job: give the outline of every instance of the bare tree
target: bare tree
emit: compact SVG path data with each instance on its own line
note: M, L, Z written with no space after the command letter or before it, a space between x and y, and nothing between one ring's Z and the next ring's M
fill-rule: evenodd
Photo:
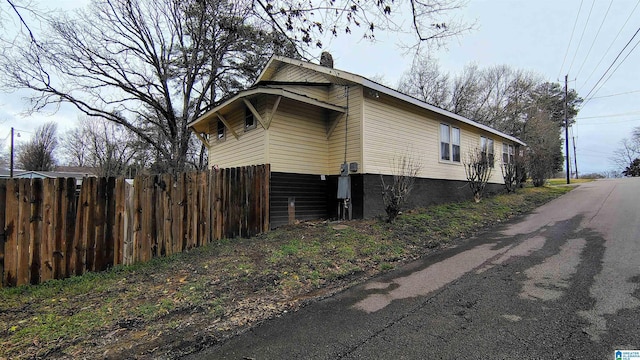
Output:
M504 182L505 188L508 193L514 192L520 187L522 180L522 176L524 169L524 162L522 158L516 153L513 158L513 160L510 159L502 162L501 166L501 170Z
M487 184L491 176L494 164L493 163L494 160L489 158L481 149L475 148L474 150L470 150L463 162L468 183L469 186L473 194L475 203L480 202Z
M3 25L10 21L14 17L16 18L20 28L27 32L29 38L35 45L36 41L33 31L22 14L27 13L39 19L42 15L30 1L26 5L21 3L21 1L11 0L6 0L6 8L1 6L0 7L0 30L6 27ZM6 39L0 39L6 41Z
M481 82L481 74L477 64L466 65L461 74L453 79L452 84L450 103L447 109L457 114L473 119L477 119L476 112L481 108L478 104L478 94L480 93L482 85Z
M616 170L608 170L603 173L603 175L607 178L620 178L622 177L622 173L620 171Z
M533 91L537 85L542 82L542 78L538 75L534 73L521 70L514 70L511 75L507 90L504 117L501 122L494 121L496 128L506 133L520 138L524 136L524 131L531 107L534 102L534 98Z
M450 76L441 74L435 62L427 58L420 63L414 64L414 68L405 74L400 85L400 90L411 95L478 122L492 127L505 133L535 144L554 145L548 149L554 153L550 155L549 161L541 163L527 163L536 167L535 174L552 173L562 168L562 148L557 146L560 132L564 125L564 89L557 83L545 82L540 76L530 72L513 69L504 65L481 69L475 64L467 65L461 74L453 77L448 83L449 88L442 91L439 86L444 78ZM568 92L568 101L567 114L570 125L574 120L582 100L573 89ZM623 160L619 161L621 169L628 165L633 158L632 147L625 143L617 157ZM555 133L541 130L539 116L545 116L555 127ZM510 169L501 169L506 177L507 183L516 174ZM540 140L535 136L546 136ZM448 102L438 100L448 98ZM524 176L523 170L517 173ZM542 166L548 169L538 169Z
M7 160L8 156L4 151L0 151L0 168L7 168L8 166L8 162ZM5 143L4 141L0 139L0 149L5 149Z
M527 136L524 141L528 144L526 159L528 172L535 187L543 186L546 180L562 167L563 158L562 155L562 141L560 137L558 126L551 119L551 115L545 111L539 111L530 118L527 123Z
M250 20L252 9L244 2L233 2L228 0L200 1L185 1L165 0L149 2L138 0L103 0L93 2L89 10L80 11L76 18L65 15L49 19L48 35L42 35L35 47L30 40L17 44L8 56L0 61L5 86L27 88L35 91L31 99L34 111L65 102L71 103L84 114L93 117L100 117L121 125L133 133L158 154L159 168L172 172L178 172L185 169L191 135L186 125L222 97L251 83L270 54L291 50L277 36L252 26Z
M462 74L454 78L451 94L451 101L447 109L456 113L515 136L520 136L525 122L527 112L533 101L532 94L536 86L541 83L541 77L532 73L520 70L516 70L504 65L499 65L484 69L480 69L474 64L466 66Z
M252 0L254 12L261 21L268 26L274 28L287 37L289 41L304 53L307 46L322 47L322 40L327 33L334 37L340 34L350 34L358 29L364 38L373 39L379 31L410 32L414 34L417 49L423 43L441 45L449 39L472 30L474 25L460 20L455 15L458 10L466 5L466 0L390 0L368 1L333 0L310 0L303 2L291 0ZM406 14L409 14L409 22L407 27Z
M415 59L411 68L404 73L400 80L398 87L399 91L438 107L445 108L449 105L451 96L451 85L449 81L449 76L441 71L436 60L427 56L420 56Z
M420 0L361 2L324 0L301 2L286 0L249 0L243 1L221 0L165 0L153 1L131 0L95 0L89 9L81 11L75 16L66 15L42 16L38 20L49 25L42 33L34 34L22 15L31 8L15 6L17 0L6 0L5 14L17 16L28 31L21 41L10 39L11 46L4 49L0 64L4 86L11 89L20 88L33 90L31 111L39 111L49 106L70 103L89 117L101 117L125 127L153 151L157 171L180 172L194 162L189 160L191 136L187 125L220 99L251 83L270 55L275 53L291 56L307 54L310 46L321 46L320 38L326 34L334 36L360 28L364 37L372 38L375 31L405 31L398 21L407 8L413 16L411 27L419 42L440 43L471 28L451 16L466 3L460 0ZM204 158L197 155L198 163Z
M634 159L640 157L640 127L633 128L633 130L630 138L624 138L620 143L620 148L616 149L611 159L616 165L618 169L624 169L632 163Z
M80 126L67 131L61 137L60 147L62 155L66 162L69 166L82 167L88 166L89 148L89 141L86 137L84 131L84 124L80 122Z
M43 171L52 171L56 165L55 161L54 152L58 144L57 133L57 124L52 122L48 122L38 128L29 142L21 145L16 149L17 158L17 162L24 170Z
M387 221L391 223L395 220L402 210L406 203L413 188L416 178L422 167L421 163L409 155L405 155L398 159L394 159L392 166L393 172L391 183L387 184L384 179L384 175L380 175L382 188L382 196L387 216Z
M62 142L62 148L65 155L73 165L91 167L95 169L95 174L101 176L125 176L133 160L140 151L133 134L122 126L101 118L83 118L78 127L66 133Z

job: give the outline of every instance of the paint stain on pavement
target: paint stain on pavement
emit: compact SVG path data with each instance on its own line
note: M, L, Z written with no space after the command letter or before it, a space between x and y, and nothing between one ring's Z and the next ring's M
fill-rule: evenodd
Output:
M532 238L522 242L518 245L511 247L503 254L477 270L476 273L480 274L494 267L494 266L502 264L514 257L519 257L528 256L534 252L541 249L545 244L546 238L542 236L536 236Z
M555 300L561 297L566 289L570 286L570 279L576 273L582 251L586 244L586 239L569 239L560 249L559 253L548 258L542 263L525 270L528 279L524 282L520 297L524 299L531 299L547 301L551 300Z
M389 282L372 282L366 285L364 290L371 292L367 297L355 304L354 308L369 313L376 312L386 307L394 300L403 299L427 295L458 279L465 274L475 269L479 272L485 271L493 266L503 263L514 256L526 256L539 249L544 245L545 241L544 237L538 237L514 246L498 247L496 243L480 245L404 277L397 278Z

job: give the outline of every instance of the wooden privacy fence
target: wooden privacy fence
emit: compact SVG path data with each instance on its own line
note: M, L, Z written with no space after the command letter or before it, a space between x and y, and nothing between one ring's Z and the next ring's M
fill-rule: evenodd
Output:
M122 178L84 178L78 192L75 178L39 179L12 179L0 181L0 271L2 287L40 283L50 279L58 279L82 274L87 271L100 271L116 265L147 261L154 257L172 255L223 238L254 235L269 230L269 189L270 169L269 164L196 173L184 173L177 176L167 175L137 176L132 183Z

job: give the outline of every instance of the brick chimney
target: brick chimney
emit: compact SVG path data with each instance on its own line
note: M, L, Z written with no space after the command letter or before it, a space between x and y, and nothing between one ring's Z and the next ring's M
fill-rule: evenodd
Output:
M332 56L329 52L325 51L324 50L321 54L319 65L330 68L333 68L334 66L334 62Z

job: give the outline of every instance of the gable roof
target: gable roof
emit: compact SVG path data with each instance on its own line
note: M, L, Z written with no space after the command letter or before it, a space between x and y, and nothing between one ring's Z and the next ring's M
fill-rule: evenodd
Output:
M280 96L298 101L337 112L345 113L346 108L332 104L280 88L275 88L267 86L254 86L250 88L239 92L222 101L220 104L208 111L187 125L189 127L194 128L199 125L200 125L208 119L218 115L222 109L232 104L238 103L242 103L245 98L258 94L263 94Z
M460 122L510 140L521 145L526 145L524 142L512 136L467 118L427 103L423 101L358 75L342 70L327 67L300 60L275 55L272 56L254 84L256 86L262 83L269 82L275 73L284 66L288 64L317 72L324 75L329 83L345 85L357 84L370 89L419 107L430 111L456 120ZM305 81L299 84L304 85Z
M14 178L72 178L81 179L85 177L96 177L95 175L87 172L72 172L50 171L36 171L18 170L14 170ZM0 178L9 178L10 174L10 170L0 169Z

